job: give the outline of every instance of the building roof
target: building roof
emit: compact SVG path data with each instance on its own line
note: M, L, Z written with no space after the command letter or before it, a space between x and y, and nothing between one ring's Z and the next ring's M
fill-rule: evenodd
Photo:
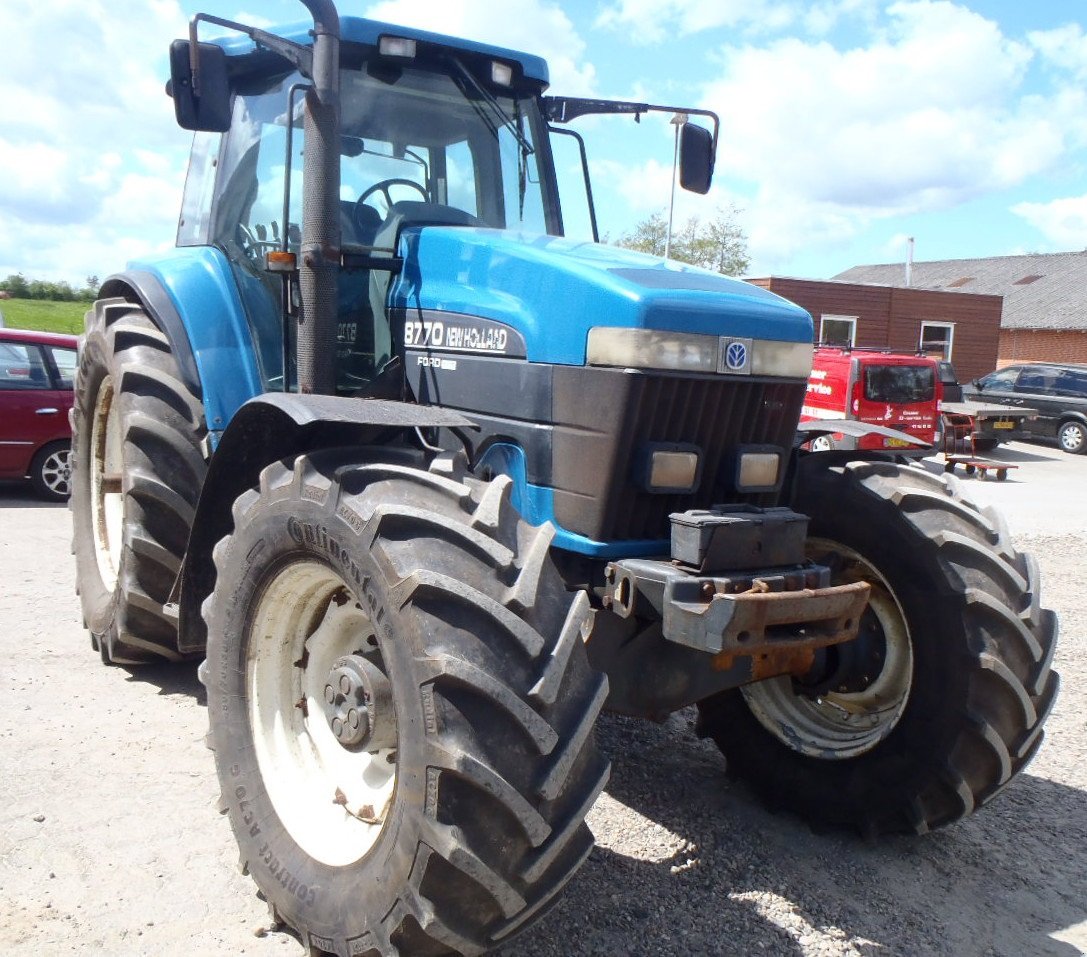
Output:
M1004 299L1001 327L1007 329L1087 330L1087 251L924 262L915 262L912 267L912 288L1001 295ZM854 266L834 277L837 281L905 287L905 263Z

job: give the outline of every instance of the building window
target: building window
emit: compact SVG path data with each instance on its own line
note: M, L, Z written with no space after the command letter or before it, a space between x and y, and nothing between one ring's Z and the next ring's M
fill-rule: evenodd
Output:
M933 356L948 361L952 359L954 324L941 322L922 322L919 344L919 350L926 355Z
M834 315L821 315L819 343L830 345L850 347L855 345L857 317Z

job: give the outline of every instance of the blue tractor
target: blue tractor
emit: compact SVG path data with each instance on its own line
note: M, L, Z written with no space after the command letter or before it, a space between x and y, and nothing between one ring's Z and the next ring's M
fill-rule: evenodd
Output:
M1036 564L1013 548L999 516L966 502L956 482L878 453L806 452L795 439L813 350L811 317L787 301L738 281L650 256L565 238L552 149L586 113L644 114L662 106L547 96L547 64L523 53L339 15L330 0L303 0L313 21L268 32L201 14L171 50L170 94L181 126L196 131L175 249L107 279L81 339L74 424L74 544L86 628L106 664L201 658L221 794L248 871L274 912L313 951L339 955L480 954L509 940L548 910L593 846L584 818L609 778L593 729L601 708L657 719L693 704L733 772L771 803L822 826L848 826L869 835L922 831L960 819L991 798L1035 755L1054 696L1055 615L1040 607ZM679 130L681 184L708 191L718 136L714 115L685 109L700 120ZM200 41L200 23L228 28L228 39Z

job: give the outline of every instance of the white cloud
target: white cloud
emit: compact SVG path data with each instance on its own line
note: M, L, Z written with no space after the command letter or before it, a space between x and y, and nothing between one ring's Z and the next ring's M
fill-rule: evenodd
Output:
M684 36L719 28L739 28L746 33L766 34L797 26L815 34L826 33L844 18L855 16L871 19L878 8L878 0L823 0L813 3L808 0L616 0L598 15L595 25L624 33L633 44L660 44L676 34Z
M383 0L365 10L365 16L398 24L506 47L543 57L548 63L552 87L567 95L593 95L596 81L595 68L586 58L586 45L559 4L550 0L510 0L500 5L485 4L466 0Z
M1027 34L1028 41L1042 56L1045 62L1060 69L1068 71L1080 80L1087 78L1087 35L1080 24L1071 23L1048 31L1033 31Z
M116 6L104 0L7 0L0 9L0 34L8 39L0 66L0 83L6 93L0 103L0 276L19 270L33 277L79 281L88 274L104 275L122 268L128 258L173 238L189 136L177 129L164 87L168 41L185 33L186 20L176 0L148 0L135 15L118 16Z
M750 236L753 257L776 263L812 244L845 244L875 221L894 215L947 209L983 193L1011 188L1057 165L1084 136L1084 96L1076 90L1045 96L1023 96L1024 77L1033 55L1030 47L1006 37L995 23L956 4L939 0L891 4L886 27L866 45L840 51L828 42L786 38L763 45L728 46L721 53L722 76L705 87L702 104L721 113L723 129L717 167L718 179L748 181L756 197L749 204L753 225Z
M686 35L713 28L758 23L767 28L781 28L793 21L795 14L795 3L790 0L619 0L600 12L595 25L624 32L632 43L661 43L674 33Z
M1014 205L1010 211L1024 219L1041 232L1052 246L1058 249L1087 249L1087 195L1057 199L1046 203L1025 202Z

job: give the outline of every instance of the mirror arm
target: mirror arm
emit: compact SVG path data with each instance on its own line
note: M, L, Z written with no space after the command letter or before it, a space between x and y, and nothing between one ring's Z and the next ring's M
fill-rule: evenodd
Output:
M714 111L685 107L680 107L631 102L570 97L544 96L541 100L545 114L550 121L556 123L567 123L581 116L593 114L621 114L632 115L639 121L642 114L650 112L679 113L708 117L712 122L713 151L715 155L717 150L720 122L718 115Z
M200 97L200 82L198 26L201 21L239 32L249 37L256 44L266 48L282 56L303 75L312 80L312 47L295 43L262 30L233 21L204 13L198 13L191 20L189 26L190 50L190 62L193 96Z

